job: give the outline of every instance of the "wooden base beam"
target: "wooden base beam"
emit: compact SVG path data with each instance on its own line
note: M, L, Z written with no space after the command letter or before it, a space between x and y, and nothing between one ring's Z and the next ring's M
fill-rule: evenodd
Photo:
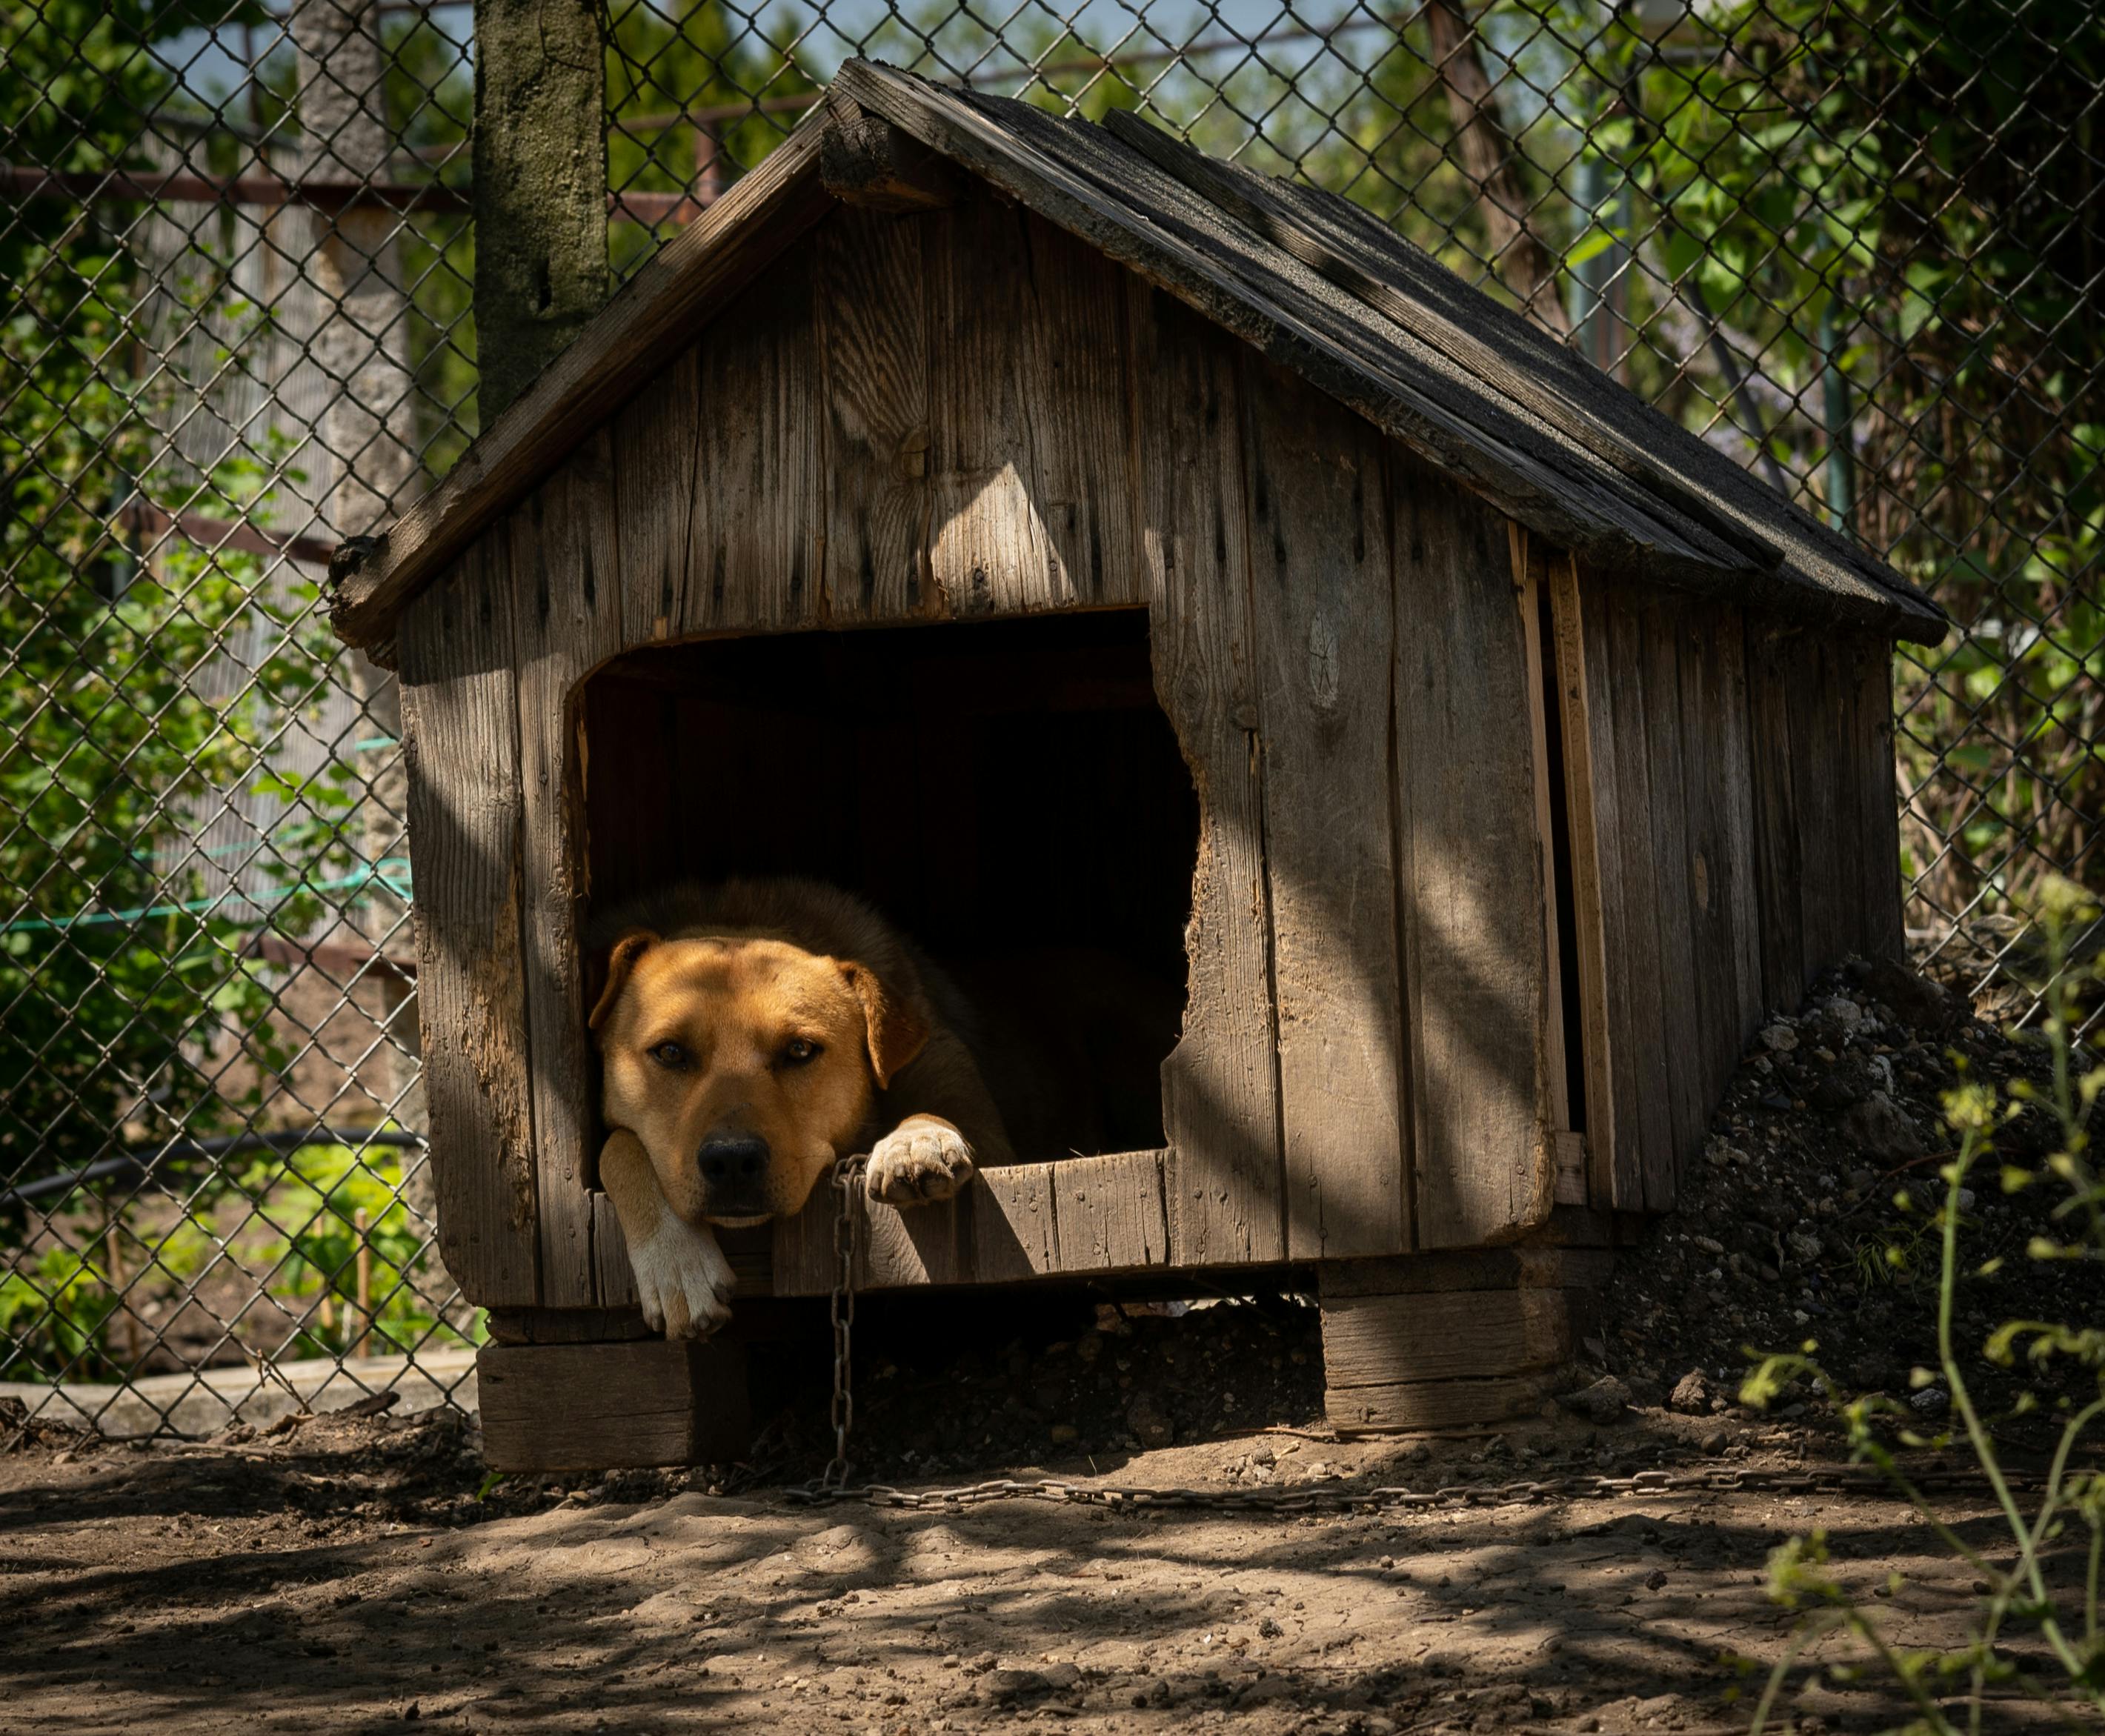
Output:
M508 1471L598 1470L724 1462L743 1456L749 1444L751 1429L745 1345L725 1340L693 1344L648 1339L614 1343L485 1345L477 1356L477 1371L485 1458L493 1470Z
M1521 1246L1325 1264L1318 1271L1328 1421L1342 1434L1354 1435L1489 1425L1532 1414L1554 1390L1593 1293L1611 1275L1613 1255L1605 1249Z

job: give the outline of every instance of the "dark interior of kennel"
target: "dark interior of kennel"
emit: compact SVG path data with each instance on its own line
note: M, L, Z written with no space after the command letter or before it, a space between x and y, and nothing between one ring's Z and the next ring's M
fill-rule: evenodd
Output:
M1026 620L696 641L626 654L594 674L585 687L581 720L587 884L594 912L665 884L745 875L807 875L858 892L939 960L996 989L1007 960L1034 951L1092 952L1156 984L1179 1007L1200 815L1191 778L1154 691L1146 612L1128 609ZM1142 1112L1105 1129L1107 1150L1160 1143L1159 1098ZM1175 1037L1173 1022L1152 1054L1125 1058L1152 1075Z

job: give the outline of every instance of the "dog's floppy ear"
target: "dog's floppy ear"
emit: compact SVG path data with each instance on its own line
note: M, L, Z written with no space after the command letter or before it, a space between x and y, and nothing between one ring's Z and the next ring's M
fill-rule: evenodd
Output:
M867 1026L869 1053L878 1088L887 1089L892 1078L916 1058L932 1034L927 1020L908 1000L892 993L875 973L860 963L845 962L839 968L862 1007Z
M615 941L608 955L606 983L588 1019L588 1030L597 1031L612 1012L638 959L660 937L647 929L634 929L624 933Z

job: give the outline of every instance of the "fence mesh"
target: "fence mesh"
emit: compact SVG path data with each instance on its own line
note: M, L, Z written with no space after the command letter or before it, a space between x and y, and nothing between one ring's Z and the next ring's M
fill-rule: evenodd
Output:
M396 700L387 673L335 644L315 611L328 547L396 513L455 459L476 427L469 140L475 73L470 7L401 0L0 0L0 1380L36 1410L121 1432L217 1429L261 1394L351 1397L404 1376L443 1398L464 1378L480 1329L435 1254L422 1138ZM769 152L851 53L1084 115L1135 109L1212 151L1350 196L1897 565L1945 603L1960 630L1900 667L1898 768L1911 940L1924 964L2021 1013L2024 901L2050 873L2091 881L2100 768L2101 142L2105 0L613 0L603 20L612 266L627 271Z

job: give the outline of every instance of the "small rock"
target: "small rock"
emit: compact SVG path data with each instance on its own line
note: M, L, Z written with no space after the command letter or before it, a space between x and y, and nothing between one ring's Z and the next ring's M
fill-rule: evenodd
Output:
M1690 1371L1677 1382L1668 1401L1672 1410L1680 1414L1701 1414L1708 1412L1710 1398L1709 1385L1700 1371Z
M1779 1113L1788 1112L1793 1107L1792 1100L1781 1092L1770 1092L1763 1094L1758 1101L1761 1107Z
M1722 1256L1726 1251L1723 1244L1714 1238L1705 1235L1697 1235L1692 1238L1694 1244L1703 1251L1714 1256Z
M1608 1374L1579 1392L1559 1396L1558 1402L1569 1410L1583 1416L1598 1426L1618 1420L1629 1406L1631 1394L1629 1387L1615 1376Z
M1926 1416L1942 1416L1948 1408L1951 1402L1949 1394L1939 1388L1929 1387L1912 1394L1908 1401L1910 1407L1919 1414Z
M1049 1431L1049 1438L1054 1443L1063 1444L1072 1443L1079 1438L1079 1430L1074 1425L1063 1423L1053 1425Z
M1663 1588L1668 1582L1668 1576L1663 1569L1656 1569L1643 1581L1647 1589L1656 1591Z
M1703 1437L1700 1443L1700 1450L1706 1455L1714 1456L1723 1452L1728 1443L1727 1432L1722 1429L1710 1430Z
M1891 960L1871 960L1862 982L1866 993L1893 1011L1906 1025L1924 1033L1938 1033L1962 1021L1970 1009L1960 997Z
M1284 1631L1279 1623L1273 1618L1267 1617L1262 1619L1258 1625L1257 1632L1260 1637L1270 1640L1275 1640L1282 1637Z
M1022 1668L1005 1667L994 1669L987 1677L987 1686L990 1692L999 1698L1011 1699L1033 1698L1052 1692L1052 1685L1046 1675L1037 1671Z
M1849 1107L1841 1116L1841 1130L1854 1146L1870 1157L1890 1161L1907 1160L1922 1156L1925 1148L1913 1122L1885 1092L1876 1090Z
M1839 996L1829 999L1823 1005L1822 1010L1831 1020L1845 1029L1852 1031L1861 1023L1865 1017L1863 1009L1847 996Z
M1174 1437L1174 1423L1153 1394L1144 1393L1135 1397L1128 1407L1126 1419L1128 1426L1144 1447L1158 1448L1170 1445Z
M1759 1034L1759 1042L1773 1054L1790 1053L1799 1047L1798 1034L1787 1022L1777 1020L1763 1028Z
M1885 1355L1874 1352L1860 1356L1852 1365L1849 1371L1852 1382L1862 1391L1875 1391L1883 1389L1893 1378L1892 1363Z
M1785 1236L1785 1244L1794 1255L1802 1262L1809 1264L1818 1260L1823 1251L1820 1239L1816 1236L1802 1232L1795 1232Z

